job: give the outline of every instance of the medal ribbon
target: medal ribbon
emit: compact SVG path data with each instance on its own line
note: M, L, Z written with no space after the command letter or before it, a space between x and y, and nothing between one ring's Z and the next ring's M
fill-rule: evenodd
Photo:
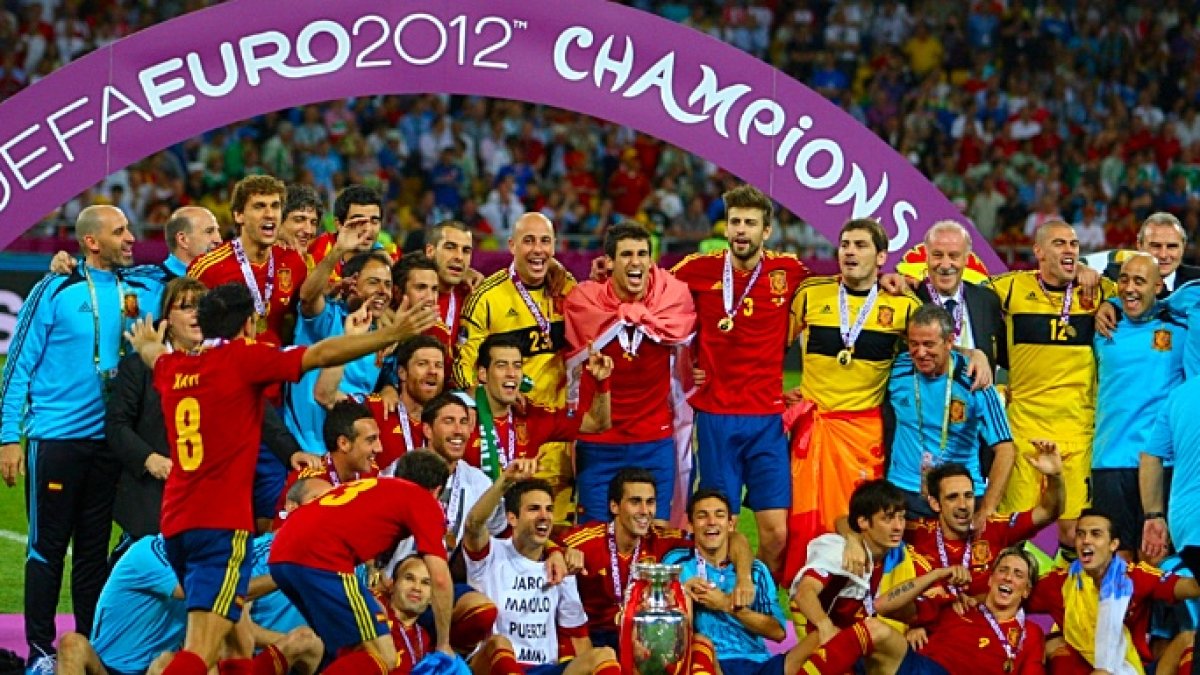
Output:
M946 568L950 566L948 555L946 548L944 535L940 523L936 524L936 544L942 568ZM972 555L971 551L973 536L969 533L964 543L964 549L961 561L961 565L969 571L971 563ZM950 590L952 594L957 595L959 590L954 586L950 586Z
M542 312L540 308L534 301L531 295L517 274L514 262L509 265L509 276L517 291L528 310L533 316L541 332L546 336L550 336L551 332L551 327L549 321Z
M407 633L407 630L402 623L400 626L400 633L410 656L413 665L422 660L425 654L425 647L419 624L414 624L418 644L420 648L420 652L415 651Z
M1070 315L1073 303L1073 296L1074 280L1070 280L1063 292L1064 296L1060 308L1060 326L1069 326ZM1054 304L1050 297L1050 291L1045 284L1039 271L1036 276L1039 285L1048 302Z
M940 442L936 466L940 464L948 444L949 418L952 391L953 387L953 375L954 359L951 353L947 372L944 376L946 380L944 402L942 416ZM924 446L923 421L921 394L921 388L918 380L922 375L914 370L913 377L913 385L919 441Z
M873 285L858 313L852 326L849 325L849 311L848 295L844 284L839 284L839 327L844 347L852 352L855 343L862 330L871 311L878 298L878 285Z
M450 289L446 315L443 323L449 332L453 333L454 325L454 321L457 316L457 301L455 291L456 290ZM451 338L453 339L455 335L451 334Z
M727 251L725 256L722 277L722 293L723 305L726 318L732 319L737 312L737 308L742 306L758 279L762 270L765 256L761 256L749 279L747 285L735 305L733 301L733 288L734 282L732 266L732 253Z
M957 343L962 333L964 323L965 305L962 290L961 282L953 298L956 304L952 314L954 330L955 343ZM932 301L940 307L945 309L944 301L939 293L927 278L925 281L927 291Z
M273 249L269 249L267 273L263 291L260 292L252 267L248 260L243 246L239 238L233 238L231 244L235 258L241 270L246 284L251 294L258 317L265 318L269 311L269 304L273 295L275 279L275 264Z
M455 470L451 474L447 481L446 489L448 493L448 503L444 510L444 514L447 532L457 539L458 520L460 507L464 491L460 489L460 483L461 471Z
M397 413L399 417L399 421L406 447L406 451L411 451L415 449L412 433L411 422L408 411L402 400L399 400L397 407Z
M627 332L624 326L618 329L617 336L620 345L625 354L632 358L637 356L637 352L645 336L639 327L633 326L631 332Z
M610 522L608 526L608 545L610 553L610 566L615 598L618 604L623 603L628 587L632 585L633 567L638 561L642 542L641 537L637 537L630 563L630 578L628 586L623 586L621 582L615 532L615 523Z
M1011 644L1002 628L992 612L988 609L984 603L980 603L978 607L981 612L993 631L997 636L1009 662L1014 660L1022 647L1025 634L1025 613L1023 609L1019 609L1016 616L1016 619L1020 628L1020 637L1015 647Z

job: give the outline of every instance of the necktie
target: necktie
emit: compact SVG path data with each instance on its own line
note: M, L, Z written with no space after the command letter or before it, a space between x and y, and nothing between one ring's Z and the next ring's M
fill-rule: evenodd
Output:
M957 305L957 301L953 299L948 299L943 304L944 309L953 317L955 313Z

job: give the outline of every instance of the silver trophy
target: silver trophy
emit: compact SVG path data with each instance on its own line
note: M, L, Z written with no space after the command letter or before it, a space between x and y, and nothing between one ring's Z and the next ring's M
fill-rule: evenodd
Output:
M681 570L681 566L652 563L638 563L634 566L633 575L636 580L646 583L648 587L637 607L626 609L633 611L631 640L634 665L640 675L666 675L678 670L675 666L687 658L691 640L691 626L685 607L679 605L672 590L677 585Z

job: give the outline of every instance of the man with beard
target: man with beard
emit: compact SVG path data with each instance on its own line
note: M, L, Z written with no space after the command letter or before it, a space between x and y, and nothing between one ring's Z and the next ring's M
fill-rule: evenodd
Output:
M989 288L968 282L963 279L963 273L972 251L972 238L966 228L954 221L942 221L934 224L927 232L924 239L927 266L926 277L914 290L923 302L936 304L946 310L953 318L954 334L954 345L965 348L978 348L986 354L994 371L1001 359L1001 349L1005 346L1004 323L998 296Z
M28 550L25 562L24 612L30 664L54 672L54 621L68 545L73 541L72 592L76 625L85 636L91 631L96 603L105 579L113 507L121 466L105 447L105 399L126 347L121 335L131 318L124 307L132 297L135 305L149 307L148 287L125 282L119 269L131 265L134 237L122 212L108 205L84 208L75 224L76 236L85 255L84 263L69 275L48 275L32 289L19 314L0 389L0 477L12 488L26 471L26 450L20 441L28 439L27 515L29 522ZM81 365L84 354L91 362Z
M478 673L489 667L491 673L563 673L570 675L589 673L617 674L621 672L612 648L593 648L586 631L587 619L573 576L556 586L547 585L548 571L545 561L553 517L552 489L545 481L532 478L534 459L519 459L510 463L468 514L463 544L469 583L494 601L499 609L494 628L496 634L471 661ZM514 532L509 540L490 536L487 524L502 498L508 522ZM566 663L559 662L559 633L570 639L575 657Z
M1200 588L1195 579L1163 575L1160 570L1141 563L1134 565L1115 555L1121 544L1113 535L1113 520L1105 512L1095 509L1084 509L1075 521L1075 546L1079 556L1068 569L1055 569L1037 583L1029 602L1028 611L1049 614L1061 628L1067 644L1050 657L1050 671L1072 675L1106 671L1112 673L1144 672L1142 662L1150 660L1150 651L1146 643L1151 601L1172 603L1200 596Z
M354 285L345 301L326 298L321 287L330 257L316 267L309 281L302 290L301 315L296 331L296 345L310 345L328 337L345 334L350 315L369 328L389 308L392 297L391 260L381 252L358 253L343 269L354 279ZM324 440L320 437L325 411L317 399L315 388L320 372L310 372L298 383L289 387L284 415L285 422L302 447L309 452L320 455L325 449ZM376 354L368 354L346 365L343 370L339 390L348 394L366 395L374 391L381 371L381 363ZM364 232L347 226L341 232L349 239ZM339 245L345 242L339 237Z
M471 232L463 222L455 220L445 220L432 227L428 233L424 252L435 264L438 278L437 299L439 322L429 331L447 348L447 353L453 357L457 347L461 313L470 289L466 280L469 273L476 274L470 268L473 249L473 240Z
M282 182L270 176L256 175L247 177L235 185L231 200L231 209L240 231L238 236L192 261L188 268L188 275L198 279L210 289L226 283L246 284L254 301L259 341L275 345L285 345L285 327L294 318L300 290L308 277L308 268L300 254L276 243L286 189Z
M323 436L327 451L320 467L307 467L290 473L284 491L280 496L280 512L284 510L288 494L295 483L306 478L320 478L335 486L352 481L372 477L378 474L378 468L375 460L382 450L380 429L369 409L357 401L343 400L332 406L323 423Z
M314 266L318 267L328 259L328 265L322 269L329 272L320 276L322 287L329 282L336 282L353 275L344 269L345 264L356 254L378 250L390 258L394 257L377 242L382 225L383 201L379 191L366 185L354 184L343 189L335 199L334 208L335 232L322 234L316 237L309 246L308 252ZM361 232L361 236L354 236L352 248L340 247L335 244L346 228ZM314 267L314 275L318 274Z
M1038 501L1041 490L1041 476L1026 459L1034 454L1033 438L1054 438L1062 454L1064 466L1065 506L1059 520L1059 554L1065 560L1073 559L1074 519L1092 499L1090 481L1095 403L1096 364L1091 350L1095 328L1093 317L1100 300L1116 294L1114 285L1101 278L1100 298L1086 292L1077 281L1079 243L1073 227L1061 221L1051 221L1037 228L1034 251L1038 261L1038 270L1008 272L989 281L999 297L1005 316L1008 345L1010 402L1007 411L1017 456L999 512L1008 513L1030 510Z
M1122 263L1117 283L1122 316L1110 338L1096 334L1093 343L1098 378L1095 437L1091 468L1094 502L1105 505L1113 519L1114 532L1127 554L1136 555L1139 550L1144 519L1139 491L1139 467L1165 393L1173 391L1184 382L1183 353L1186 336L1186 327L1166 312L1156 299L1162 284L1155 259L1148 254L1139 253Z
M671 272L691 289L696 309L696 390L688 399L696 414L697 456L700 488L715 488L732 497L735 516L740 511L744 486L746 490L745 505L754 511L760 539L758 555L776 575L781 571L788 534L787 510L792 504L792 485L786 471L757 471L754 467L782 467L788 464L788 449L781 418L784 407L782 377L790 303L799 284L809 272L794 256L765 250L762 243L771 235L773 204L767 196L752 186L743 185L724 193L729 249L686 257ZM749 358L732 358L735 353Z
M607 519L608 512L604 498L605 489L617 472L634 458L638 466L654 473L659 500L655 518L665 524L672 516L672 500L678 496L682 513L690 481L676 479L690 474L691 452L677 452L675 440L676 403L683 404L683 374L690 380L690 353L684 349L695 327L695 310L688 287L651 261L649 232L636 223L623 223L610 227L605 234L605 255L613 269L607 282L585 281L568 294L564 307L568 341L575 351L567 360L569 373L586 359L590 350L597 350L613 359L612 387L612 427L606 432L582 435L576 447L577 491L582 522ZM570 377L568 399L579 381Z
M317 235L323 215L323 204L315 189L307 185L293 184L287 187L287 196L282 211L282 220L279 232L279 239L281 244L300 253L310 267L315 265L308 252L310 244Z

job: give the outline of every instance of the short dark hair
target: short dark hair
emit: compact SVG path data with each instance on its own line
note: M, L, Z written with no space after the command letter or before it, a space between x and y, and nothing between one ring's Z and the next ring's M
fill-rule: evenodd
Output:
M424 558L422 554L418 553L413 553L401 559L394 567L392 571L392 581L398 581L401 569L403 568L411 562L416 561L420 562L424 565Z
M191 234L192 224L190 219L185 216L177 215L169 219L164 226L164 236L169 252L173 253L178 249L177 235L180 233Z
M253 300L247 287L241 282L231 282L212 289L201 297L197 304L197 319L205 338L233 339L255 312Z
M292 502L298 504L303 504L304 498L307 494L310 481L318 479L325 480L318 476L311 476L301 475L288 489L285 494L285 502Z
M337 448L337 441L339 437L345 437L352 442L357 438L355 423L362 419L375 419L370 409L364 405L351 399L345 399L337 402L329 411L324 420L322 430L324 443L327 451L332 452Z
M1083 509L1076 520L1076 523L1086 517L1095 517L1102 518L1107 521L1107 528L1110 537L1119 539L1115 530L1114 523L1114 517L1107 511L1097 507L1094 506Z
M862 532L858 523L859 518L864 518L869 521L877 514L882 513L889 515L906 510L906 500L905 495L901 490L885 479L877 479L862 483L854 491L850 499L848 520L852 530L856 532Z
M1036 582L1039 577L1040 571L1038 562L1035 556L1030 553L1025 547L1028 542L1022 541L1003 549L997 556L991 568L993 572L1003 559L1009 557L1017 557L1023 560L1027 564L1030 583Z
M403 294L406 288L407 280L411 271L420 269L437 272L437 267L435 262L425 255L423 251L414 251L404 255L391 267L393 286L397 293Z
M870 218L856 218L848 221L843 225L839 232L839 241L845 233L853 231L865 231L869 234L877 253L888 251L888 238L879 222Z
M942 339L951 339L954 332L954 321L950 314L942 307L934 303L927 303L916 309L910 316L907 322L907 328L914 326L937 326Z
M657 490L657 486L654 475L647 469L636 467L626 467L619 470L609 482L607 495L609 504L620 502L624 495L625 485L630 483L639 484L649 484Z
M244 178L236 183L233 189L231 199L231 211L236 214L244 212L246 204L252 195L279 195L282 202L286 199L287 190L286 185L280 180L270 175L252 175Z
M761 191L753 186L744 184L726 191L722 197L727 215L730 208L750 208L759 209L763 214L763 222L764 226L770 225L773 215L773 204L771 199Z
M732 513L732 506L728 497L723 491L713 488L700 488L691 497L688 504L688 517L690 522L694 516L695 506L701 501L708 499L716 499L722 502L728 510Z
M318 223L324 215L324 205L317 191L310 186L301 184L288 184L281 218L286 219L291 212L301 210L314 209Z
M398 368L402 367L407 368L411 360L417 351L424 349L436 349L441 352L445 357L445 349L442 343L432 336L423 334L410 337L399 343L395 352L395 358Z
M445 484L449 476L449 467L443 458L431 450L425 449L415 449L407 452L397 460L395 476L414 483L425 489L432 490Z
M435 246L440 243L444 236L444 230L449 229L455 229L470 234L471 230L466 224L461 221L453 219L447 219L430 226L427 230L425 240L426 243Z
M513 335L494 333L487 336L481 344L476 357L476 368L489 369L492 361L492 350L499 348L509 348L516 349L524 355L524 351L519 340Z
M351 277L361 273L368 263L373 262L379 263L390 270L392 263L391 259L387 254L380 250L373 250L354 254L343 266L342 275L345 278Z
M455 395L449 392L443 391L431 399L422 406L421 419L422 423L432 425L437 418L443 408L452 405L460 407L468 414L467 406Z
M554 494L551 486L548 481L538 478L528 478L516 482L506 489L504 495L504 503L506 512L515 515L519 515L521 503L524 495L529 492L540 491L544 492L553 499Z
M383 205L383 200L380 192L370 186L359 184L352 184L343 189L337 196L334 205L334 216L339 224L344 223L352 205L374 205L379 207L382 215Z
M605 254L610 258L615 258L618 242L625 240L632 240L650 242L650 233L641 225L635 222L624 221L608 228L605 233L603 249Z
M930 470L926 477L926 485L929 495L935 499L940 499L940 492L941 482L948 478L956 476L961 476L965 477L972 482L972 487L974 487L973 477L969 470L965 465L955 462L946 462Z

